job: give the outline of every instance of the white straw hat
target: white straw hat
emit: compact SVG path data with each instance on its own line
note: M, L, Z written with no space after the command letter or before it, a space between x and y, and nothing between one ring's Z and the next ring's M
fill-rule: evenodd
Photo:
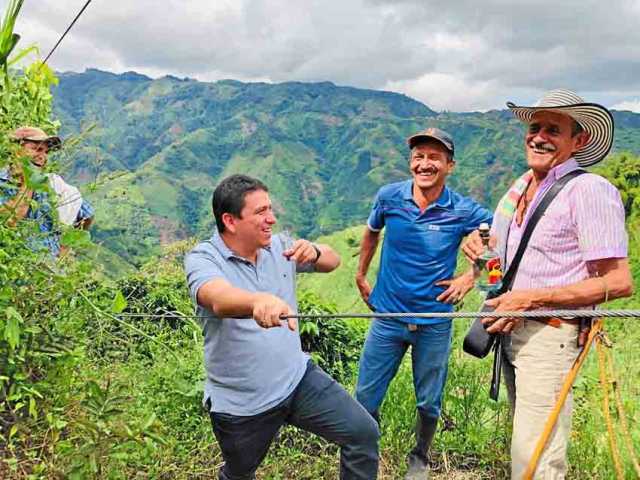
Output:
M589 139L586 145L573 155L580 166L585 167L593 165L604 159L611 149L613 143L614 121L611 113L604 107L598 104L585 102L582 98L570 90L558 89L547 92L533 107L517 106L511 102L507 102L507 106L518 119L529 124L533 115L539 111L553 111L571 116L589 135Z

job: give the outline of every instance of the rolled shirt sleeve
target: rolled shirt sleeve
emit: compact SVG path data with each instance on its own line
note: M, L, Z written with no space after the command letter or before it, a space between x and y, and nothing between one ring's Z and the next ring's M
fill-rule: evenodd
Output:
M370 230L374 232L378 232L382 230L385 225L384 214L381 202L381 191L378 192L375 198L373 206L367 221L367 225Z
M493 216L492 212L478 204L474 202L473 203L470 214L465 223L464 230L464 234L467 235L474 231L478 229L481 223L487 223L492 226L493 220Z
M625 228L625 213L619 192L614 186L602 177L595 175L584 175L584 180L577 183L576 188L580 190L580 194L573 197L577 199L572 207L573 221L577 230L579 245L584 261L591 261L612 258L626 258L628 254L628 237Z
M76 219L75 223L78 224L84 220L94 217L95 213L94 209L91 205L87 200L83 199L79 210Z

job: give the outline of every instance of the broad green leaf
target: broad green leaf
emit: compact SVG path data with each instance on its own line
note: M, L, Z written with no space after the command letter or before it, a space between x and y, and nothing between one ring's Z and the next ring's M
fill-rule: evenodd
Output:
M8 61L8 66L12 66L17 63L25 57L31 53L38 53L38 49L37 46L33 45L31 47L25 48L20 51L15 55Z
M105 395L103 391L99 385L94 381L89 381L86 386L88 391L88 395L94 399L98 400L102 403L104 403Z
M18 311L11 307L7 307L5 311L7 318L4 330L4 338L13 350L20 342L20 325L23 321L21 316Z
M32 396L29 400L29 416L30 414L31 418L36 419L37 417L37 412L35 399Z
M168 443L166 439L165 439L161 436L153 432L145 432L144 435L149 438L162 445L168 445Z
M98 465L97 456L95 452L92 452L89 457L89 463L91 470L94 474L98 472Z
M120 290L118 290L113 300L111 308L112 313L118 314L123 312L127 306L127 301L124 296Z
M90 236L87 231L71 228L64 232L60 240L61 244L64 246L74 248L80 248L87 247L90 243Z
M29 169L25 168L25 173L26 183L27 187L34 190L41 191L47 187L48 183L48 179L47 175L35 168L32 168L30 173L28 174Z
M110 458L124 461L129 459L131 455L127 452L115 452L110 455Z

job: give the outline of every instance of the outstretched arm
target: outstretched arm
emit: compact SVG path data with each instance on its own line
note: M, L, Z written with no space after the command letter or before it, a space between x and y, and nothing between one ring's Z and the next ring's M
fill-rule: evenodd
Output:
M282 326L280 318L281 315L294 315L293 311L288 304L281 299L271 294L260 292L250 292L233 286L225 280L220 278L215 278L202 285L197 291L197 301L199 305L212 311L219 317L251 317L261 326L265 328ZM296 330L297 322L293 317L288 320L288 325L291 330Z

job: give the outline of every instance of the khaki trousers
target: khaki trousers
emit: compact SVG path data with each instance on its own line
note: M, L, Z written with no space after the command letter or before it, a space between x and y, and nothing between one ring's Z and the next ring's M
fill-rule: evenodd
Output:
M511 333L511 343L507 340L505 347L504 375L513 414L513 431L511 447L512 471L512 480L520 480L523 476L548 417L554 406L566 377L579 354L580 350L577 346L578 326L564 323L557 328L532 320L526 320ZM551 480L564 479L567 471L566 452L571 426L572 394L567 399L545 449L540 459L534 478L538 480Z

